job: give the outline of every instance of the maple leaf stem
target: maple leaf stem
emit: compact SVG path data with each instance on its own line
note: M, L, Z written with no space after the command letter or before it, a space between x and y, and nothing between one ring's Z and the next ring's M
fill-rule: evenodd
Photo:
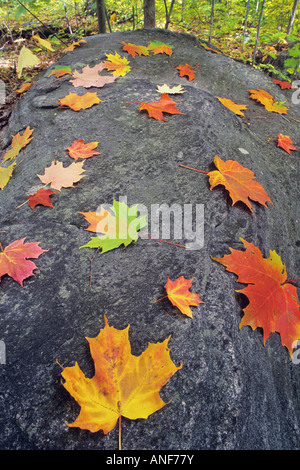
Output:
M141 104L141 102L135 101L127 101L126 104L129 103L134 103Z
M163 300L163 299L168 297L168 295L165 296L155 301L154 303L156 303L161 300Z
M3 253L5 251L3 250L1 242L0 243L0 248Z
M51 105L57 107L61 105L59 105L51 102L45 101L43 101L44 103L51 104Z
M208 174L208 172L203 170L196 169L182 164L179 164L179 166L183 167L199 172L206 174Z
M119 450L121 450L121 414L119 417Z
M24 201L23 203L16 207L16 209L18 209L30 201L28 200Z
M193 70L201 64L199 63L192 68Z
M282 284L282 285L288 283L300 281L300 278L296 278L298 279L293 279L287 280L283 283Z
M139 233L140 235L152 240L158 241L170 244L181 247L188 249L190 248L188 247L187 247L184 245L179 244L172 242L170 242L168 241L155 238L153 238L149 236Z
M61 78L56 78L58 79L55 79L50 82L46 84L39 88L41 89L51 84L60 79Z

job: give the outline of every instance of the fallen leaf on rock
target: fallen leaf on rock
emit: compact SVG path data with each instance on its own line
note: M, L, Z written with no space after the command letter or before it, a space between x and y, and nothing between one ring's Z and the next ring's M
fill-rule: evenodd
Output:
M287 81L273 80L273 83L277 84L283 89L291 89L293 88L291 83Z
M57 194L53 191L48 189L41 188L38 190L32 195L27 196L28 202L29 207L34 210L36 205L41 205L53 208L53 205L50 199L50 195Z
M289 109L284 106L284 102L274 102L274 97L264 90L260 89L256 90L248 90L250 93L250 98L255 100L264 105L265 109L270 112L275 112L281 114L287 114L287 109Z
M161 86L158 85L157 88L157 92L163 94L180 94L185 92L185 91L182 86L182 85L175 86L171 88L166 84L165 84Z
M179 164L179 166L184 167L199 172L207 174L209 177L210 188L211 190L218 185L222 185L227 189L232 200L232 206L238 201L242 201L253 212L252 206L249 200L249 198L267 207L266 202L272 202L263 187L253 178L255 177L254 173L237 162L233 160L222 161L218 156L215 156L214 163L218 170L211 171L209 172L189 167L185 165Z
M181 103L174 102L165 92L161 96L160 101L156 102L141 102L131 101L126 103L134 102L141 105L139 111L146 110L151 118L158 120L168 122L163 118L163 113L174 114L184 114L177 109L177 105Z
M284 135L280 133L278 135L278 141L277 146L283 148L286 152L290 154L290 151L293 150L299 150L293 144L293 142L288 135Z
M199 294L190 292L189 288L190 289L192 285L192 280L185 279L183 275L174 281L173 281L168 278L166 285L167 296L173 305L177 307L181 312L191 318L193 318L192 313L190 306L198 306L201 302Z
M70 92L68 95L63 98L58 100L59 105L68 107L73 110L76 111L89 108L95 104L97 104L102 101L98 98L98 97L96 92L93 93L89 92L85 93L85 94L80 96L75 93Z
M155 55L158 54L164 54L164 53L170 56L172 55L172 52L173 46L169 45L159 41L154 41L149 44L148 49L152 51Z
M22 149L31 141L33 137L32 136L33 130L32 128L31 130L29 125L21 136L20 133L18 133L12 137L11 149L7 152L5 154L3 157L3 161L11 160L15 159L18 155L21 150Z
M73 187L75 183L87 175L82 175L83 172L86 171L83 167L84 162L77 163L75 162L71 163L68 167L63 167L62 162L53 161L50 166L45 169L44 175L37 175L41 181L45 184L50 184L50 187L60 191L62 187Z
M67 52L73 51L75 48L80 46L80 43L86 43L86 40L82 39L81 39L77 41L72 43L70 46L67 47L62 51L66 53Z
M97 146L98 146L99 142L96 142L84 143L84 139L78 139L80 140L75 140L70 147L66 147L69 152L69 156L75 160L79 160L77 159L82 158L84 159L89 158L95 155L100 155L101 153L94 150Z
M271 332L278 332L281 337L282 345L287 347L292 356L293 342L300 339L300 305L298 300L296 287L291 284L287 279L286 267L284 266L280 257L275 251L270 251L270 258L264 258L259 248L253 244L241 239L247 251L237 250L230 248L231 253L221 258L211 258L226 267L226 270L234 273L238 276L237 282L249 285L247 287L239 291L248 297L249 303L244 310L244 316L240 323L239 328L245 325L249 325L254 330L258 327L263 328L263 333L264 345Z
M70 67L69 66L65 66L57 65L51 72L49 75L50 76L54 75L57 78L59 78L67 74L72 74L72 71Z
M71 427L77 427L94 432L101 430L106 434L113 430L119 419L119 451L121 448L121 416L134 420L141 418L146 419L153 413L167 405L161 398L159 394L160 390L183 365L175 366L170 357L170 350L168 346L169 337L161 343L148 343L147 349L139 356L132 355L128 332L130 325L121 331L110 326L105 315L105 326L96 338L86 338L89 344L92 358L94 362L95 372L93 378L86 378L76 362L74 366L63 368L62 377L64 381L63 385L80 406L80 414L73 423L65 423Z
M88 65L83 68L81 73L75 70L72 75L76 79L70 80L74 87L78 87L81 86L86 88L95 87L102 87L107 84L115 81L118 77L99 75L99 74L103 69L105 63L101 62L93 67L91 67Z
M111 213L106 210L101 206L99 211L95 212L91 211L87 212L77 212L84 216L86 221L90 224L85 230L90 231L95 233L99 233L106 234L108 231L108 224L111 223L110 220L111 217L115 218Z
M38 258L43 253L47 251L39 247L39 242L24 243L26 237L22 239L17 240L6 246L3 251L1 244L0 245L1 250L0 253L0 278L6 274L10 276L22 286L23 284L23 280L33 275L33 270L38 268L35 264L26 258Z
M209 182L211 186L211 190L219 184L223 185L228 190L233 205L238 201L242 201L253 213L253 209L249 199L257 202L267 207L266 202L268 201L272 203L266 192L260 183L254 179L255 177L255 173L237 162L232 160L223 161L217 156L214 157L214 164L219 170L208 172Z
M112 72L113 75L124 76L131 70L130 63L126 58L126 57L122 58L117 52L113 55L114 54L106 54L107 60L102 64L104 64L104 68Z
M3 189L6 185L10 179L12 175L15 165L16 167L16 162L14 162L6 168L4 167L0 167L0 189L3 190Z
M127 52L134 57L137 55L142 56L140 55L148 56L149 54L148 48L144 46L137 45L129 43L125 43L123 40L122 44L125 46L123 46L123 50Z
M195 79L195 71L194 69L200 64L197 64L193 69L187 62L185 65L180 65L174 68L178 70L179 70L179 76L182 77L187 76L189 81Z
M134 241L137 241L139 236L137 232L147 224L145 217L138 217L137 206L129 207L124 203L113 200L113 205L110 209L114 216L106 210L107 214L95 225L98 231L100 230L99 223L102 224L104 236L91 237L91 240L86 244L80 247L101 248L103 253L117 248L123 244L125 248Z
M40 60L36 55L32 53L32 51L24 46L23 46L19 54L17 64L17 74L18 78L21 78L23 68L32 67L39 64Z
M232 111L237 115L243 116L244 118L244 113L240 110L243 110L247 108L247 105L243 105L234 103L232 100L224 98L217 97L220 102L226 107Z

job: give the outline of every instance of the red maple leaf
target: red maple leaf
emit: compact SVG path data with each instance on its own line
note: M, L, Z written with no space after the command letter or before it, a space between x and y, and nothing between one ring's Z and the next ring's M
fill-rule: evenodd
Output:
M278 141L277 146L283 148L286 152L290 154L290 151L293 150L299 150L295 147L297 146L294 146L292 141L288 135L284 135L280 133L278 135Z
M40 188L42 189L37 190L35 194L27 196L28 201L29 199L28 206L34 210L36 205L41 205L51 207L53 208L53 205L49 197L53 194L57 194L53 191L48 189L46 191L44 188Z
M37 258L44 252L48 251L39 247L39 242L24 243L26 237L22 239L17 240L6 246L3 251L1 244L0 245L1 252L0 253L0 278L6 274L10 276L22 286L23 284L23 280L33 275L33 270L37 269L37 266L31 261L26 258Z
M300 337L300 305L298 300L296 287L291 284L292 280L287 280L286 268L283 264L279 255L274 251L270 251L270 258L264 258L259 248L253 244L241 239L247 251L242 251L230 248L231 253L221 258L211 258L226 267L226 270L234 273L238 276L237 281L249 285L240 291L248 297L249 303L244 310L244 316L241 321L239 328L245 325L249 325L254 330L258 327L263 328L263 333L264 345L271 332L279 332L283 346L286 346L292 356L293 345Z

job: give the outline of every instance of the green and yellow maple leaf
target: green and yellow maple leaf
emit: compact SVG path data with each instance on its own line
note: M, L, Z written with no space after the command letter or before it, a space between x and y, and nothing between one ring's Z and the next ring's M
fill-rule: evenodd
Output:
M101 248L103 253L119 247L123 244L125 248L134 241L138 241L138 231L147 224L145 217L138 217L137 205L129 208L124 202L119 202L113 199L113 205L110 209L114 215L113 215L108 212L106 217L101 222L101 227L100 229L103 234L96 237L91 237L91 240L86 244L80 247L81 248L85 247L94 248ZM96 229L99 231L99 224Z

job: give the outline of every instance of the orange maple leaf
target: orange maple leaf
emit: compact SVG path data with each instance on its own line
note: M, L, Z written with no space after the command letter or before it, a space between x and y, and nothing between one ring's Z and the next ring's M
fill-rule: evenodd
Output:
M67 149L69 152L70 157L74 159L74 160L78 160L78 158L82 158L84 159L89 158L95 155L100 155L101 153L94 150L97 146L98 146L99 142L96 142L84 143L84 139L80 139L74 141L71 146L67 147Z
M85 230L97 233L108 233L108 228L110 221L110 217L114 217L111 213L106 210L101 206L99 211L95 212L91 211L85 212L77 212L83 215L88 223L90 224Z
M164 53L170 56L172 55L172 50L173 46L163 43L159 41L156 41L149 44L148 49L152 51L155 55L158 54L164 54Z
M139 356L131 355L131 347L128 335L129 325L121 331L110 326L105 315L105 326L96 338L86 338L89 344L91 355L94 361L95 373L92 378L86 378L76 362L74 366L64 368L62 374L64 381L63 385L80 406L80 414L73 423L65 423L70 427L77 427L94 432L101 430L106 434L114 428L119 419L119 449L121 449L121 416L133 420L141 418L146 420L149 415L162 408L167 404L160 398L159 391L183 365L175 366L170 357L170 350L167 345L170 337L161 343L148 343L147 349Z
M134 57L137 55L142 56L140 55L148 56L149 54L148 48L144 46L137 45L130 43L125 43L123 40L122 44L125 46L123 46L123 50L127 52Z
M103 62L104 68L112 72L113 75L124 76L131 70L130 63L126 58L126 57L121 58L121 56L117 53L113 54L106 54L107 60Z
M12 137L11 149L7 152L5 154L3 157L3 161L12 160L17 157L17 156L21 150L22 149L31 141L33 137L32 136L33 130L32 128L31 130L29 125L21 136L20 133L18 133Z
M200 295L189 291L192 285L192 280L185 279L184 276L182 276L173 281L168 278L166 285L167 296L173 305L177 307L181 312L191 318L193 318L191 309L190 305L198 307L199 303L203 303L200 299Z
M39 247L39 242L24 243L26 236L23 239L17 240L6 246L3 251L1 244L0 245L0 278L6 274L10 276L22 286L25 279L33 275L33 271L38 267L32 262L26 258L38 258L43 253L47 251Z
M258 327L263 328L263 333L264 345L271 332L278 332L281 337L282 345L287 347L292 356L293 343L300 338L300 305L298 300L296 287L291 284L292 280L287 281L286 267L284 266L280 257L275 251L270 251L270 258L264 258L259 248L253 244L241 239L247 251L237 250L230 248L231 253L221 258L211 258L226 267L226 270L234 273L238 276L237 282L249 285L245 288L238 291L246 295L250 302L244 310L244 316L240 323L239 328L245 325L249 325L254 330Z
M227 189L232 200L232 206L238 201L242 201L253 213L253 209L249 199L258 202L266 207L267 207L266 202L268 201L272 203L266 192L259 182L254 179L255 175L252 171L233 160L222 161L218 156L215 156L214 163L218 170L208 172L209 182L211 186L211 190L219 184L223 185Z
M180 104L171 99L168 94L162 92L161 96L160 101L156 102L147 102L149 103L144 102L130 101L126 103L130 103L133 102L141 105L139 111L146 110L151 118L167 122L163 115L164 112L170 114L184 114L177 109L177 105Z
M194 70L199 64L192 68L187 62L185 65L180 65L174 68L178 70L179 70L179 75L180 77L187 76L189 81L195 79L195 70Z
M286 152L290 154L290 151L293 150L299 150L293 144L293 142L288 135L284 135L280 133L278 135L278 141L277 146L283 148Z
M285 107L283 102L275 102L273 96L264 90L260 89L256 90L248 90L250 93L250 98L255 100L262 104L265 108L266 110L272 112L276 112L280 114L286 114L287 112L287 108Z
M87 175L82 175L83 172L86 171L83 167L84 162L77 163L75 162L71 163L68 167L63 167L62 162L53 161L50 167L47 167L45 170L44 175L37 175L44 184L50 184L50 187L60 191L62 187L73 187L74 183Z
M28 202L29 207L35 210L35 206L37 205L41 205L54 208L50 198L51 195L55 194L55 192L51 190L42 188L38 189L35 194L27 196Z
M234 103L232 100L224 98L217 97L220 102L226 107L232 111L236 114L242 116L244 116L243 112L240 110L243 110L247 108L247 105L242 105Z
M95 93L88 92L81 96L70 92L68 95L63 98L58 100L59 105L68 107L73 110L76 111L89 108L95 104L97 104L101 101L97 95L96 91Z

